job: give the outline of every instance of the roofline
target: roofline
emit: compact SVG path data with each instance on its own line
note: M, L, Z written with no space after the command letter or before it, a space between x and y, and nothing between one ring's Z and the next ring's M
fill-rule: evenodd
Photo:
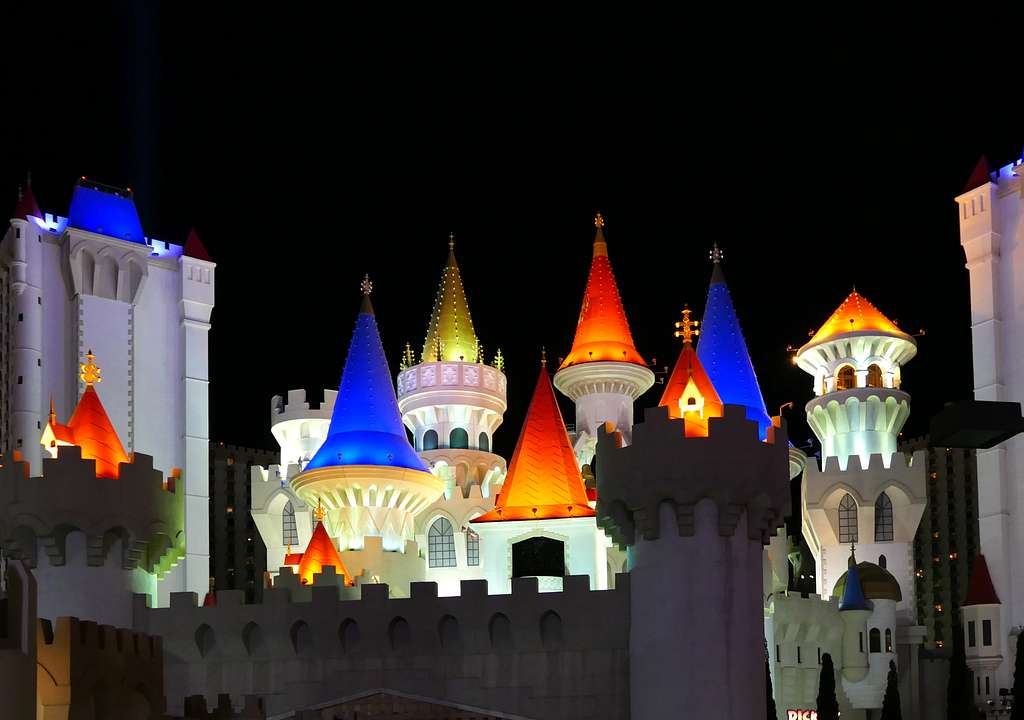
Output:
M890 338L908 341L914 346L916 354L917 343L912 336L902 331L895 333L883 330L857 330L834 334L818 341L810 341L797 350L795 357L798 358L805 352L828 343L850 338L865 337L875 337Z

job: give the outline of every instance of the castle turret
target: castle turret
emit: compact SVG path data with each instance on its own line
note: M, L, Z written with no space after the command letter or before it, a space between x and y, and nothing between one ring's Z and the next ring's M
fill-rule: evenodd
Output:
M841 588L837 585L839 592L839 611L843 626L842 649L842 674L844 683L858 683L867 676L868 670L867 620L872 611L872 605L864 595L855 558L851 548L850 565Z
M505 461L491 451L494 431L501 425L506 407L506 379L499 351L493 364L487 364L475 332L454 251L454 239L451 235L447 260L431 316L419 364L414 364L411 348L407 350L397 381L398 402L404 424L412 432L415 447L432 471L445 482L445 496L450 499L456 487L465 496L473 486L479 486L483 497L489 497L505 478Z
M370 299L371 284L367 278L363 283L363 301L347 356L327 438L302 472L289 480L293 491L312 508L322 502L326 510L325 522L331 535L340 539L341 549L361 549L369 537L380 537L382 551L406 551L406 542L414 539L414 517L442 494L444 484L429 472L406 438Z
M998 698L997 671L1003 663L1003 643L1006 636L1001 626L1001 615L1002 605L993 585L985 557L980 554L974 558L966 597L961 606L966 661L974 676L973 692L976 706L983 710L987 709L987 703Z
M598 214L595 219L596 230L592 263L571 351L562 363L554 378L554 385L562 393L574 401L576 410L575 439L575 452L580 465L589 465L594 455L598 428L608 422L622 434L624 442L629 443L632 435L634 401L654 384L654 376L635 347L609 260L602 215Z

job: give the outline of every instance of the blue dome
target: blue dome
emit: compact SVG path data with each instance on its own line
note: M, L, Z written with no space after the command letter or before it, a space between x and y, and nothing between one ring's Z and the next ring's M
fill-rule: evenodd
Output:
M747 418L758 423L761 439L766 438L770 421L728 288L719 264L716 261L701 326L697 353L700 361L711 380L723 403L745 406Z
M354 331L345 364L326 440L307 465L306 469L352 465L392 466L422 471L429 470L408 442L372 308L366 294Z

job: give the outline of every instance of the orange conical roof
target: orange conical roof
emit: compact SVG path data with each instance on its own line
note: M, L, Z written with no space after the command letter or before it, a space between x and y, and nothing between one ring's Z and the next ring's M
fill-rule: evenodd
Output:
M635 348L607 253L607 245L603 232L604 222L599 213L595 221L596 229L592 264L572 348L559 369L578 364L595 361L616 361L647 365Z
M96 460L96 477L117 479L119 475L119 464L131 462L93 386L88 384L67 426L73 435L73 443L81 448L81 458Z
M583 517L596 515L589 505L585 487L546 369L542 368L504 483L496 499L493 510L477 518L473 522Z
M839 335L851 332L876 331L886 334L910 338L864 297L854 289L806 345L814 345Z
M302 584L313 584L314 575L321 573L324 567L333 566L337 575L343 576L346 584L351 584L351 578L332 541L328 535L323 522L318 522L307 547L299 563L298 574Z
M690 437L706 437L708 417L721 417L723 413L723 404L709 377L700 362L697 353L689 342L685 342L676 364L670 376L659 404L660 407L667 407L670 419L685 418L685 436Z

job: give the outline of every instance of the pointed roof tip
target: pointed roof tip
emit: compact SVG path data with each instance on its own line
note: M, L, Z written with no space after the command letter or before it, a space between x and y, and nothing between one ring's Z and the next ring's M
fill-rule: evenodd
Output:
M526 417L515 448L504 483L495 501L494 509L470 522L484 522L585 517L593 517L595 513L588 503L586 488L570 442L548 373L541 367Z
M983 154L980 157L963 190L964 194L991 181L991 175L987 156Z
M367 273L361 283L360 286L362 293L362 300L359 313L361 314L375 315L370 298L372 292L373 284Z
M724 257L724 252L719 247L716 240L708 254L713 264L713 268L710 283L712 285L724 283L725 279L721 264L721 261Z
M992 582L991 576L984 555L978 554L975 558L971 570L967 595L961 607L988 604L1001 604Z
M595 236L593 248L593 257L608 256L607 243L603 229L605 224L605 220L600 212L596 212L594 221L595 229Z
M200 238L194 227L190 231L183 249L183 255L195 259L209 262L213 262L212 258Z
M450 252L454 252L455 237L453 232L449 233L448 245Z
M903 332L895 323L886 316L854 287L854 288L833 313L803 347L814 345L849 332L875 331L912 340L908 334Z
M856 563L853 557L851 548L851 562L846 573L845 584L838 606L839 611L870 610L871 606L864 595L859 575L859 571Z
M36 217L42 219L43 215L37 203L32 190L30 175L26 187L24 191L20 185L18 189L18 198L12 216L13 219L27 219L30 217Z
M449 254L443 269L439 288L431 314L421 356L424 361L444 360L454 362L475 362L479 355L479 340L475 332L467 298L454 252L454 234L449 234Z
M321 573L324 567L331 566L335 568L336 574L343 577L346 585L351 585L351 577L322 522L317 522L306 550L302 553L297 573L302 584L313 584L314 576Z

